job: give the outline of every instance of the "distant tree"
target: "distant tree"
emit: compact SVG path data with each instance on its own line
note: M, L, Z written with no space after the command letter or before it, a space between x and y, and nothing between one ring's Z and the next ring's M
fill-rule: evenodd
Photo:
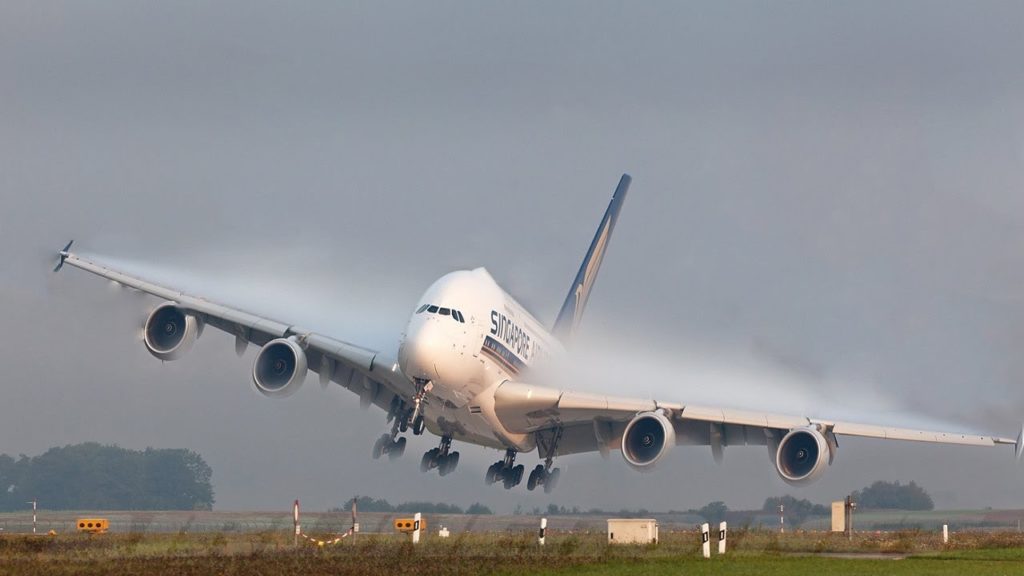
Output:
M870 486L865 488L861 491L855 491L851 496L858 506L866 509L934 510L934 502L928 493L921 487L912 481L903 486L899 481L893 482L876 481Z
M357 501L358 510L366 512L409 512L413 513L418 512L436 514L462 514L463 510L459 506L450 504L420 501L405 502L394 506L384 499L376 499L369 497L359 497ZM348 500L341 508L332 508L331 512L346 511L351 511L352 500Z
M815 504L805 499L798 499L790 495L783 495L785 496L767 498L764 503L762 510L766 512L778 513L780 505L784 506L784 515L789 523L793 525L799 525L803 523L808 516L817 516L828 515L831 513L830 508L823 505Z
M42 455L30 458L23 455L16 461L8 456L0 456L0 510L22 509L28 500L37 499L42 507L49 509L137 510L141 509L174 510L211 509L214 501L211 482L212 470L196 452L180 449L148 449L139 451L90 442L50 449Z
M458 506L444 503L418 502L413 501L400 504L394 507L396 512L408 512L413 513L417 512L437 514L462 514L463 510Z
M692 511L702 517L710 524L717 524L724 520L729 508L721 501L716 501L710 503L699 509Z
M376 499L369 497L358 497L357 502L357 507L359 511L370 512L394 512L396 508L384 499ZM352 501L348 500L340 510L351 511L352 505ZM336 508L331 511L337 511Z
M482 504L477 502L469 506L466 510L466 514L473 515L493 515L493 511L488 507Z

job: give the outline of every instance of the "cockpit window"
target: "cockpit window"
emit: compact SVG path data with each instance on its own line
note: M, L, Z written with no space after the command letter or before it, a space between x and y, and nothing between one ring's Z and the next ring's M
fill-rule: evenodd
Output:
M451 316L456 322L465 323L465 319L462 313L455 309L441 307L434 305L424 304L417 310L417 314L425 312L432 314L437 314L445 316Z

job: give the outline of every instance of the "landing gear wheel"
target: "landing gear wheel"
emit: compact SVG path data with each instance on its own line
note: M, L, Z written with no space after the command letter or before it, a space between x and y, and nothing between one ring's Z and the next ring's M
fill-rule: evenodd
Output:
M504 477L504 486L506 489L510 489L521 482L525 469L524 465L520 464L512 468L505 470Z
M421 460L420 468L422 473L423 471L425 473L430 471L434 464L436 459L438 450L435 448L425 452Z
M530 473L527 483L527 490L532 491L536 488L538 484L543 484L542 479L545 472L543 465L538 464Z
M454 471L458 464L459 460L459 452L453 452L441 458L438 465L439 469L439 474L444 477Z
M408 418L407 418L402 417L400 422L399 427L400 432L405 433L408 429L409 425Z
M413 435L422 435L425 429L425 418L421 415L417 415L412 424Z
M496 482L500 479L500 473L503 462L496 462L489 467L485 475L485 483L488 485L494 484Z
M550 494L554 490L557 485L558 480L560 476L560 468L555 468L549 472L546 479L544 483L544 489L545 493Z
M391 460L395 460L403 455L406 444L406 438L401 436L398 440L393 443L388 451L388 455Z
M385 434L378 438L373 447L372 452L372 456L375 460L380 458L384 452L384 448L390 440L389 435Z

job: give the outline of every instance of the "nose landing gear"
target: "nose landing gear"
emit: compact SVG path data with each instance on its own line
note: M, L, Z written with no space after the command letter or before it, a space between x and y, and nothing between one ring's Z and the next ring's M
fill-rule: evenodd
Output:
M440 476L445 476L454 471L458 464L459 460L459 452L455 451L450 451L452 439L448 434L442 437L439 447L431 449L422 456L420 470L425 473L435 468L438 469Z
M422 435L425 429L425 421L422 412L422 406L425 400L426 395L432 390L433 386L430 381L421 379L415 379L414 383L416 390L413 400L413 406L404 415L402 426L403 433L408 427L411 427L414 435Z

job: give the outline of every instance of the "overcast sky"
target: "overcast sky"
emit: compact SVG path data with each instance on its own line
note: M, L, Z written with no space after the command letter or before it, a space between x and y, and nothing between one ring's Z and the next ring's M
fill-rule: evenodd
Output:
M356 397L334 385L322 392L314 379L285 402L263 398L249 384L254 349L237 359L231 337L212 330L179 362L162 364L146 353L137 333L154 303L75 269L52 275L53 253L72 237L80 250L209 296L359 343L392 350L419 295L435 278L455 268L483 266L541 319L552 320L621 172L635 178L573 353L590 364L569 388L913 425L922 423L1013 436L1024 416L1024 109L1024 5L1018 2L441 3L53 2L6 0L0 7L0 453L36 455L52 446L87 441L196 450L213 466L218 509L285 509L298 497L312 510L335 506L353 495L488 503L501 512L549 504L682 510L722 499L732 508L758 507L765 497L789 493L826 503L877 479L920 482L943 507L1024 507L1024 474L1007 449L976 449L841 439L837 461L818 484L795 490L779 480L764 448L732 448L718 467L707 448L677 448L653 474L636 474L614 453L607 463L595 454L563 458L560 491L550 496L483 485L483 473L499 452L461 445L461 467L446 479L418 472L419 458L437 439L414 437L400 462L370 460L371 444L387 428L381 411L361 411Z

